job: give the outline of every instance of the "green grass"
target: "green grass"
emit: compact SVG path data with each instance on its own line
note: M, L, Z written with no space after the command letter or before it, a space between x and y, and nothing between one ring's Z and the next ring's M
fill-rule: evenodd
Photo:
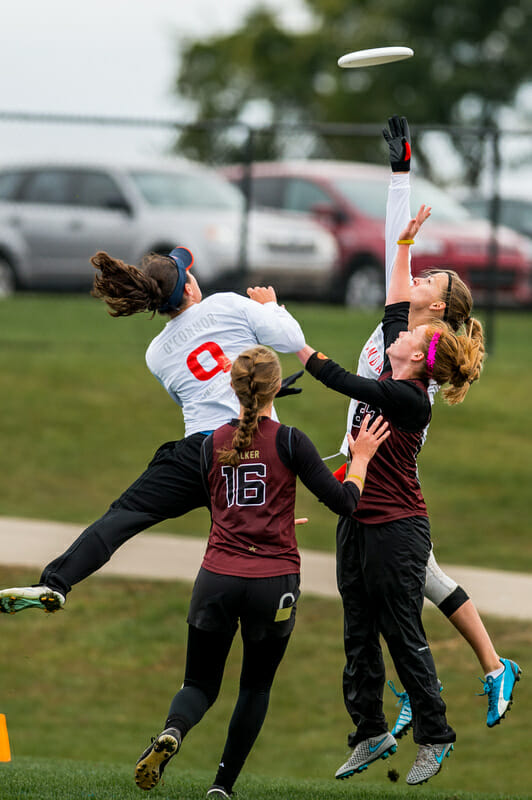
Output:
M86 523L100 516L112 500L138 476L160 443L183 435L182 415L149 373L144 362L145 347L161 327L161 320L144 315L116 320L108 316L102 304L84 296L20 295L0 303L0 390L2 398L0 425L0 514ZM532 379L528 366L532 360L532 315L501 313L496 326L496 352L488 358L483 376L461 407L447 407L438 399L428 441L420 457L422 481L431 517L437 556L443 562L532 571L532 540L528 533L529 493L532 480L532 448L529 413ZM378 320L378 315L352 312L337 307L290 304L290 308L301 322L309 342L347 366L352 366L365 338ZM299 426L312 437L323 456L337 452L345 425L347 401L305 375L301 382L303 394L278 401L277 407L284 422ZM301 486L296 514L310 517L310 522L299 534L302 547L333 550L335 518ZM205 536L209 522L207 512L199 509L181 520L162 523L161 530ZM284 356L285 375L299 368L296 356ZM329 463L338 467L341 458Z
M0 775L2 779L2 800L105 800L139 800L139 791L132 783L131 768L116 764L75 762L58 759L33 759L23 758L15 763L4 766L0 764ZM238 798L260 800L340 800L356 796L357 800L418 800L429 797L433 800L523 800L531 795L522 794L466 792L462 791L456 794L424 787L422 796L419 789L403 789L394 784L387 788L368 784L355 790L351 782L340 784L323 781L272 779L256 777L244 777L239 781ZM204 800L211 778L208 773L179 769L179 775L166 780L149 794L155 800Z
M72 592L65 610L50 616L34 610L0 618L2 637L0 664L2 687L0 709L6 716L13 760L11 765L0 765L0 799L14 798L140 797L130 778L138 755L163 725L171 699L183 679L189 585L93 577ZM532 785L532 770L527 759L532 686L527 674L532 658L532 631L529 623L486 619L487 626L501 653L520 662L525 676L516 689L514 706L503 723L490 731L485 724L486 698L474 696L482 687L476 676L481 672L470 649L438 611L427 610L425 622L448 707L448 717L458 736L456 749L429 788L409 794L403 781L417 751L410 735L403 739L392 760L379 762L366 772L340 785L331 778L347 755L346 734L352 728L342 703L340 683L343 655L341 610L339 601L302 596L295 631L276 678L267 721L237 785L241 800L276 797L341 798L355 794L360 798L409 797L467 798L467 792L504 798L526 797ZM153 798L197 798L213 780L238 688L241 648L238 638L230 655L220 698L201 723L189 734L176 761L168 768L165 788L153 792ZM0 585L23 585L33 578L27 571L0 568ZM63 788L54 796L33 760L53 775ZM396 717L395 698L386 689L385 708L390 725ZM286 794L275 794L275 780L293 780ZM391 768L401 774L397 784L392 784L387 776ZM15 794L25 783L38 793ZM64 765L45 764L47 760L67 759ZM304 789L299 781L321 782ZM388 660L389 677L398 682ZM101 776L113 774L112 783ZM66 788L70 780L77 789Z

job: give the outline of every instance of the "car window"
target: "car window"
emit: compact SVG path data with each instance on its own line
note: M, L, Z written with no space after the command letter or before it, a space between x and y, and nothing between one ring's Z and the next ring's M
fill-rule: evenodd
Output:
M110 176L103 172L91 171L80 172L75 173L73 193L74 202L79 205L91 207L104 208L108 208L112 205L117 205L125 202L122 194L116 183Z
M334 184L336 188L352 205L363 213L377 219L385 218L388 180L346 177L334 179ZM423 203L432 207L432 219L436 221L462 221L471 218L469 211L451 196L434 184L418 176L413 176L411 183L411 192L410 205L413 214Z
M30 172L22 188L19 199L25 202L31 203L52 204L67 204L71 202L72 197L70 189L72 173L67 170L60 170L51 169L33 172Z
M310 212L316 205L325 205L331 207L334 205L330 196L319 186L309 181L297 178L287 180L285 188L283 208L295 211Z
M333 181L336 190L346 198L350 205L361 212L366 215L380 220L385 218L387 189L389 181L360 179L349 177L338 178Z
M525 201L515 200L502 200L500 207L500 219L501 223L517 230L528 236L532 236L532 203Z
M0 173L0 200L9 200L14 198L23 177L23 173L19 172L12 171Z
M430 181L419 177L412 178L411 195L411 205L412 213L415 213L423 202L432 207L431 218L436 221L449 222L464 221L471 218L471 214L468 209L457 201L449 194Z
M252 194L252 200L253 204L269 208L283 208L282 188L284 184L284 179L275 177L253 177L251 190ZM243 188L243 178L239 185Z
M224 179L199 172L195 174L187 173L133 171L130 176L148 204L159 207L215 208L219 209L242 210L244 199L240 190Z

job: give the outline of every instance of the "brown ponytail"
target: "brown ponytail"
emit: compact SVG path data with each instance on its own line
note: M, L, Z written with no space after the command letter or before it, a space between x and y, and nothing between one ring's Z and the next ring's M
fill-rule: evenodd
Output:
M240 354L234 362L231 371L231 379L234 390L243 408L243 414L232 440L232 448L218 450L218 463L234 466L238 465L241 452L249 449L254 434L258 426L259 411L270 403L278 390L281 377L281 367L279 359L276 353L268 348L262 346L258 346Z
M107 304L109 314L114 317L127 316L144 311L156 312L169 298L176 284L176 265L169 257L153 254L145 256L139 268L109 256L106 252L100 251L90 259L92 266L99 271L95 276L91 295L103 300Z
M464 323L465 333L461 335L454 333L446 323L439 322L427 325L425 336L425 351L427 355L424 364L424 369L426 376L431 378L441 385L448 384L443 390L443 396L449 404L462 403L472 383L480 378L485 352L482 324L472 317Z

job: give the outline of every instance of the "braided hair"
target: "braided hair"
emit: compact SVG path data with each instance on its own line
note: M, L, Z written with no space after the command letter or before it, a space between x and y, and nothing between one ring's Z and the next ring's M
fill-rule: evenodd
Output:
M459 335L453 331L447 323L439 322L428 324L425 334L425 350L427 357L423 363L424 376L432 379L441 385L448 384L443 390L443 396L449 404L462 403L472 383L480 378L485 352L482 324L473 317L464 322L464 333Z
M277 354L265 346L257 346L242 353L235 359L231 371L231 377L232 385L243 409L243 413L233 437L231 447L218 450L218 462L224 465L238 466L241 453L250 447L254 433L257 429L259 420L259 411L270 403L278 390L281 379L281 365Z
M99 251L90 260L94 268L98 271L94 278L92 295L102 300L107 304L109 314L115 317L132 315L139 312L150 311L155 314L171 295L176 283L176 264L170 257L151 253L144 257L139 268L112 257L103 251Z

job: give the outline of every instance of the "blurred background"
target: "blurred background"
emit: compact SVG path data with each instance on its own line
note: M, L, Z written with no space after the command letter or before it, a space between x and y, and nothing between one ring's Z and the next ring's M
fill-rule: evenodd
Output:
M311 342L348 367L378 320L383 297L384 216L389 167L381 130L392 113L408 117L413 139L412 210L422 201L433 205L433 216L413 250L413 271L432 265L454 267L470 285L488 334L489 354L481 381L463 407L438 409L419 463L438 557L443 563L532 573L532 542L529 531L532 458L529 411L531 393L532 201L532 0L449 0L442 6L423 1L271 0L260 4L247 0L97 0L84 4L55 0L21 0L2 9L0 23L0 318L0 515L72 522L83 528L135 479L160 443L183 436L182 416L145 368L144 349L165 322L147 315L115 321L87 294L93 279L88 257L100 248L135 264L149 251L188 245L196 256L195 270L203 289L243 289L251 282L273 282ZM165 714L170 691L181 681L189 587L95 577L71 594L69 612L44 621L40 615L4 617L0 710L6 713L13 751L23 758L22 787L30 759L59 757L132 763ZM340 601L303 597L293 648L280 676L275 705L248 773L322 778L334 773L348 731L338 683L343 660ZM522 763L522 743L528 732L531 691L523 679L510 718L491 732L485 726L485 700L477 697L479 667L469 647L436 612L427 611L427 630L461 741L452 765L441 777L441 789L500 792L500 797L525 796L532 784L529 766ZM338 451L347 408L344 399L303 378L304 393L279 408L283 421L306 430L324 457ZM238 650L230 664L226 694L186 755L192 770L216 764L238 679ZM531 623L494 616L485 622L502 655L518 660L525 673L532 656ZM311 517L300 537L301 547L334 551L334 518L303 490L298 497L297 515ZM339 70L336 60L349 51L402 44L415 50L413 59L369 69ZM210 520L205 509L159 526L165 533L206 537ZM32 584L39 575L2 565L2 586ZM404 771L414 753L412 740L399 756ZM300 368L294 355L282 358L286 375ZM386 700L390 720L396 712L391 694ZM28 707L32 709L32 737L27 737ZM390 784L384 773L368 780ZM150 702L139 702L149 684Z
M165 1L97 2L73 10L66 0L53 0L45 6L29 0L3 13L0 64L7 76L0 107L0 294L20 289L86 290L93 280L88 258L98 248L136 264L150 250L166 252L176 243L188 245L196 254L196 271L204 289L242 288L249 282L273 282L284 296L377 309L383 302L383 226L388 169L381 129L393 112L409 117L414 147L412 208L422 201L433 205L433 218L414 251L414 274L428 266L452 266L472 286L477 304L493 312L497 307L530 308L532 297L532 251L530 213L532 206L532 66L527 50L532 24L532 2L449 3L443 8L428 7L419 0L373 4L300 0L287 5L273 0L257 5L245 0L231 0L221 8L206 0L189 6ZM411 45L416 55L407 61L370 68L341 70L335 62L346 51L386 45Z

